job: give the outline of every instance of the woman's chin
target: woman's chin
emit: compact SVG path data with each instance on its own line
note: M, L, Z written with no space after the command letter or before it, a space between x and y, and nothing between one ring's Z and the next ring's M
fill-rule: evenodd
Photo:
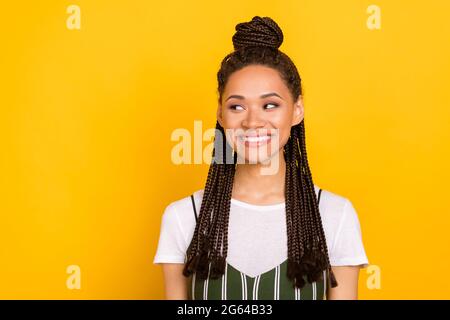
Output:
M260 155L249 155L247 154L243 156L238 153L238 159L237 163L240 164L253 164L268 165L274 158L277 153L270 155L272 154Z

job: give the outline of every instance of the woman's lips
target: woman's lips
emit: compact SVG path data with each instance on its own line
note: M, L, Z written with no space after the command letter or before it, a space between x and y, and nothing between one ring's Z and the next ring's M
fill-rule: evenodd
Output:
M243 146L250 147L259 147L266 144L270 143L271 139L272 139L272 135L260 135L256 136L239 136L239 141L245 145Z

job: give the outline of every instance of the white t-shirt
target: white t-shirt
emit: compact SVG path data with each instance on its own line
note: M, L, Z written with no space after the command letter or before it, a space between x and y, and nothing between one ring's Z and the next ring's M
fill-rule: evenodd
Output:
M231 198L228 237L228 249L226 261L236 269L252 277L270 270L287 259L287 235L286 226L285 203L269 205L256 205L244 202ZM368 261L363 244L358 216L350 200L326 190L322 190L319 208L328 249L331 266L360 265L364 267L368 266ZM165 209L162 218L160 235L156 254L152 263L184 263L186 252L194 233L196 223L191 198L188 196L170 203ZM193 193L197 212L199 215L204 188ZM319 187L314 185L317 198Z

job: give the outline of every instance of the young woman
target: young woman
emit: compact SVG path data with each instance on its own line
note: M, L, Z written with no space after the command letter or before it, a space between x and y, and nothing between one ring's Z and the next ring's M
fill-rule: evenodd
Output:
M359 269L368 264L362 240L358 217L350 199L320 188L314 184L308 163L305 142L304 110L300 76L294 64L288 56L278 50L283 40L282 30L270 17L255 16L251 21L238 24L233 38L234 50L224 58L217 76L219 94L213 160L210 166L205 188L168 205L163 213L159 242L154 263L162 263L167 299L357 299Z

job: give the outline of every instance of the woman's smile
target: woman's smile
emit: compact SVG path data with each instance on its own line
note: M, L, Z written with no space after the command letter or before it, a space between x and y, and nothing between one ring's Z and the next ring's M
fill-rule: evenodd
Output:
M269 144L271 142L272 136L273 135L269 135L265 134L266 135L243 135L239 136L239 141L244 144L245 147L258 147Z

